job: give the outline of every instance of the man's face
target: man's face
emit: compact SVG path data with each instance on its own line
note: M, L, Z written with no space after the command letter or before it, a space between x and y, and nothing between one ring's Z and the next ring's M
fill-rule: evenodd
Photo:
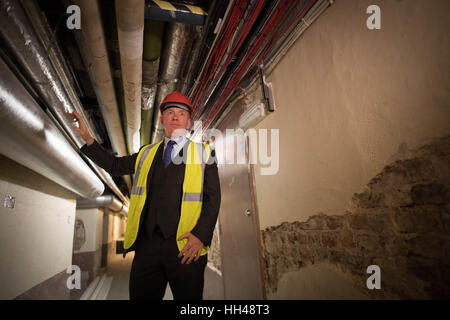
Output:
M190 115L188 111L175 107L164 110L160 118L160 123L164 126L167 138L177 138L185 133L185 129L189 128L190 124Z

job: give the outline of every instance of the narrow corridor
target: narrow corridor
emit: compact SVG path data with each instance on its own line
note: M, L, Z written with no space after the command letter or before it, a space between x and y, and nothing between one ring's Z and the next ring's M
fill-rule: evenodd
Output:
M96 290L101 293L100 296L93 300L99 299L114 300L129 300L129 276L132 262L134 257L134 252L129 252L124 259L121 253L111 257L107 267L98 277L97 286L91 290L93 294ZM206 268L205 273L204 300L224 300L223 285L221 277L218 273L218 271L214 271L214 267L208 265ZM163 300L174 300L169 286L168 284ZM100 278L103 278L112 280L109 284L107 279L103 284L100 284ZM84 296L83 299L91 299L93 298ZM100 286L103 288L98 288Z
M195 300L200 298L202 276L204 300L305 300L309 299L430 300L450 298L450 0L187 0L0 0L0 300L129 300L129 280L134 251L123 258L120 250L135 248L142 233L143 248L161 248L161 257L174 258L184 249L189 257L204 257L196 264L173 269L174 263L155 264L144 249L131 278L134 297L161 297L165 289L161 271L171 276L173 287ZM163 299L174 299L169 285ZM170 239L159 247L159 239Z

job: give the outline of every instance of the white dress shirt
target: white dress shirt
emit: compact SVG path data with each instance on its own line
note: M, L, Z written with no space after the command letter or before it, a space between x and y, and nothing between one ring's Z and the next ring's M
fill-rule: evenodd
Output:
M164 153L167 146L168 141L172 140L175 141L175 145L173 147L171 155L171 159L174 159L174 156L178 154L179 152L188 141L187 137L184 135L174 139L169 139L168 137L164 137L164 145L163 156L164 158Z

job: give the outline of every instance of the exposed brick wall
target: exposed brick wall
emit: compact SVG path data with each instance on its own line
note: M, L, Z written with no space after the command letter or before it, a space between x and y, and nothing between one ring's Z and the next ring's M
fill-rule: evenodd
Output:
M346 215L326 215L321 213L313 215L305 222L282 223L281 225L267 228L262 232L266 269L265 275L267 290L271 293L276 292L278 281L284 273L298 270L305 266L319 262L328 264L354 283L364 293L372 298L411 299L450 298L450 167L450 135L429 143L418 149L408 153L408 158L395 161L387 166L368 183L363 192L354 194ZM366 273L366 267L375 264L381 268L381 290L367 290L366 281L370 275Z
M221 269L221 263L220 246L220 242L218 224L216 224L216 228L214 230L213 237L211 243L210 249L208 252L208 263L211 263L214 267L220 271Z

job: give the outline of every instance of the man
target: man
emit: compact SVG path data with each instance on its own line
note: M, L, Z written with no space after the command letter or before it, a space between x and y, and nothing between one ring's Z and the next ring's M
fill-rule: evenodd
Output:
M80 150L113 176L131 174L135 174L131 196L124 244L125 252L134 250L135 254L130 274L130 299L162 299L168 282L175 299L202 299L205 267L207 262L207 250L211 241L219 210L221 197L218 173L214 152L209 146L193 142L186 137L192 116L192 107L188 98L180 92L173 92L166 97L160 106L161 115L160 120L165 129L165 139L153 145L143 146L138 153L129 156L115 157L107 153L90 135L82 119L77 112L73 114L79 122L79 128L75 127L86 143Z

